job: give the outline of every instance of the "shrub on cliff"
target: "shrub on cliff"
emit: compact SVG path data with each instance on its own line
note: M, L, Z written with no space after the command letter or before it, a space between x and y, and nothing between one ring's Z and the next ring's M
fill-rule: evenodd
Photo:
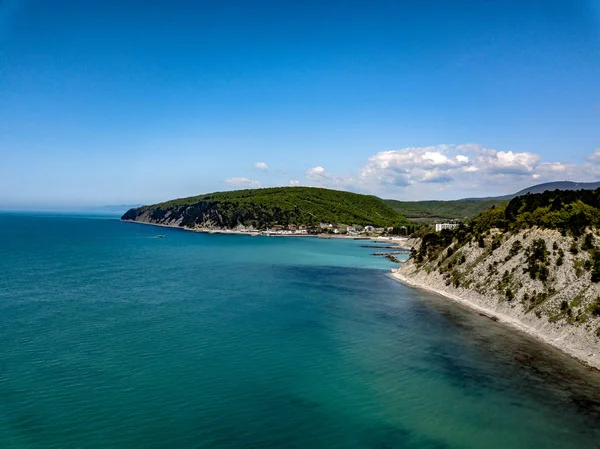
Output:
M594 243L594 238L592 234L588 233L585 237L582 245L581 248L583 251L589 251L594 249L595 248Z
M558 257L556 261L556 265L559 266L563 265L564 261L564 252L560 247L558 250Z
M537 239L525 250L527 267L524 271L528 272L532 279L539 279L545 282L548 276L548 269L546 265L549 253L544 239Z
M594 255L592 269L591 278L592 282L596 283L600 282L600 252L596 251Z
M505 258L505 262L509 260L518 254L522 249L522 244L520 240L515 240L512 245L510 250L508 254Z
M591 307L591 313L595 316L600 316L600 296L599 296Z
M483 236L480 236L478 240L478 247L481 248L485 248L485 242Z

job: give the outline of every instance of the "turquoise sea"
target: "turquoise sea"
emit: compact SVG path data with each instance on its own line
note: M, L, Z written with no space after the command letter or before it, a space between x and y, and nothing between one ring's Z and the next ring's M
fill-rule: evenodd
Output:
M107 217L0 214L0 448L556 448L600 448L600 376L555 350L444 299L403 286L388 277L391 262L372 256L364 242L309 239L207 235L121 222Z

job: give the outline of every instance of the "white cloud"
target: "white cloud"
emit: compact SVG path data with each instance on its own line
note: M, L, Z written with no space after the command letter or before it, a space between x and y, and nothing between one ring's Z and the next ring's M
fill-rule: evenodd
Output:
M268 170L268 165L264 162L256 162L254 165L255 168L259 170L264 171Z
M479 170L476 166L472 165L468 166L466 166L462 168L462 171L467 172L475 172Z
M324 167L320 166L317 166L312 168L307 171L307 174L312 175L318 175L324 173L325 171Z
M569 168L569 165L557 162L550 162L548 163L542 163L538 165L537 170L540 171L545 171L549 173L558 173L556 174L566 173Z
M290 186L297 186L301 183L297 180L290 180L289 183Z
M316 166L306 171L305 176L308 179L315 182L318 186L329 187L339 189L345 189L352 185L356 182L353 177L344 175L340 176L332 174L326 171L324 167L320 166Z
M260 181L252 180L247 178L235 177L233 178L227 178L224 182L229 185L236 188L257 188L261 187Z
M592 164L596 164L600 165L600 148L596 148L591 155L588 156L587 161L591 163Z
M529 185L543 182L564 180L587 181L597 181L600 176L600 149L596 149L583 164L569 164L560 162L542 161L541 155L529 152L499 151L476 144L465 145L443 145L423 147L413 147L389 151L382 151L368 158L367 163L358 174L335 175L326 171L322 166L316 166L306 172L306 178L322 186L374 193L385 196L401 196L407 198L436 198L440 190L452 192L456 195L477 196L511 193Z
M541 158L539 155L525 152L521 153L517 153L491 150L482 148L474 159L473 164L479 168L482 168L490 174L526 175L533 172L534 168Z
M436 147L414 147L397 150L381 152L369 158L368 163L359 174L362 182L369 184L373 182L397 186L408 186L419 182L438 183L444 183L451 182L455 175L463 171L470 171L471 159L467 156L459 154L448 146L444 145Z
M328 174L326 172L324 167L320 166L316 166L312 168L308 170L307 169L305 176L309 179L316 181L324 181L328 178Z

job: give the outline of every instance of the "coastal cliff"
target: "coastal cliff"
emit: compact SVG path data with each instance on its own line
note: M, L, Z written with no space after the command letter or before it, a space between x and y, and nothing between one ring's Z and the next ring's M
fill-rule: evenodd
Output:
M414 245L410 260L392 274L399 280L413 286L430 290L462 303L499 321L508 323L555 346L588 364L600 369L600 234L597 229L600 219L600 190L584 194L580 192L552 192L515 198L506 207L494 208L456 229L423 235Z
M397 226L410 224L405 217L385 204L381 199L374 196L310 187L278 187L213 193L199 196L179 199L153 205L130 209L122 216L122 220L193 229L232 229L241 226L263 229L275 225L286 226L290 224L316 226L321 222L381 226Z

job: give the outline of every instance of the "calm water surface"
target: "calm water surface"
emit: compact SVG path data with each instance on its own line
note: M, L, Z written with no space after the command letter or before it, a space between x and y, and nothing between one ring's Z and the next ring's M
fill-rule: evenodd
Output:
M552 349L445 300L398 284L386 275L391 265L386 259L372 257L362 242L304 239L204 235L97 218L5 214L0 216L0 448L280 448L600 448L600 376ZM162 232L166 239L152 238Z

